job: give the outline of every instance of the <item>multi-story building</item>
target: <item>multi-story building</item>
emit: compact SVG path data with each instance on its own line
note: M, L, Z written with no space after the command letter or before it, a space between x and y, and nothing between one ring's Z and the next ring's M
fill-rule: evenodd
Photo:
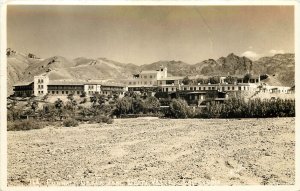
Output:
M157 87L158 85L158 80L167 78L167 68L165 67L160 67L160 69L156 70L144 70L137 74L133 74L132 78L124 80L123 79L123 83L127 86L129 90L138 91L142 88L150 88Z
M269 97L293 97L294 89L290 87L280 86L273 86L260 79L260 75L234 76L215 76L193 79L187 83L183 76L168 76L166 67L160 67L160 70L152 70L142 71L138 74L134 74L131 79L123 80L124 84L115 83L93 80L50 80L47 75L34 76L34 81L15 85L14 88L15 95L20 96L29 96L33 95L38 96L42 96L48 94L54 96L68 95L69 94L80 95L85 92L88 96L94 95L96 93L110 95L117 93L124 96L124 92L129 90L138 91L147 88L165 93L171 96L181 97L185 99L190 103L199 104L206 100L211 100L222 101L232 96L239 94L246 98L253 98L268 97L266 94L273 94ZM291 96L281 96L284 94L291 94Z
M14 94L17 96L43 96L47 94L54 96L59 96L72 94L77 95L81 95L85 92L89 96L93 95L96 93L108 95L113 95L111 94L117 93L120 95L124 95L124 92L127 91L127 87L122 84L118 83L98 81L86 80L50 80L48 76L46 74L38 76L34 76L34 80L32 82L22 83L14 85Z

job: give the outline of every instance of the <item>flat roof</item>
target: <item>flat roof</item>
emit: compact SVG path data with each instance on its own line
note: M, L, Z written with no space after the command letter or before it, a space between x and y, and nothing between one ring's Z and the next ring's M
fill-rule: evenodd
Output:
M114 86L121 87L125 86L124 84L112 82L108 82L94 81L70 81L58 80L54 81L53 79L53 81L51 80L48 85L93 85L110 86Z
M158 79L158 81L169 80L178 80L183 79L186 77L178 76L171 76L169 77Z
M56 80L54 81L50 80L48 85L84 85L84 82L80 81L60 81Z
M12 86L27 86L32 84L34 82L32 81L30 82L20 82Z
M142 70L140 74L155 74L158 72L155 70L144 70L143 72Z

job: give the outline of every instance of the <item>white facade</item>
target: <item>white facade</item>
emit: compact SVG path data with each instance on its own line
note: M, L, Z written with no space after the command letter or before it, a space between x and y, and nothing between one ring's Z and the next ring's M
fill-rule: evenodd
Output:
M136 75L133 75L133 78L125 80L124 81L125 84L129 87L151 87L160 85L158 83L159 78L160 79L167 78L167 69L166 67L162 67L158 70L153 70L143 71Z
M92 95L96 93L99 93L100 95L101 91L101 85L99 84L85 84L84 87L84 92L88 93L86 94L88 95Z
M49 77L46 75L41 75L39 76L34 76L34 95L37 96L42 96L47 94L48 90L47 88L49 83Z

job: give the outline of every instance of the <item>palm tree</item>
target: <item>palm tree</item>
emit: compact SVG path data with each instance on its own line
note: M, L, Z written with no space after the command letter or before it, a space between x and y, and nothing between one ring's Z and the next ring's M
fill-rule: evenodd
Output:
M38 104L37 101L33 101L31 105L31 109L32 109L34 113L34 115L37 108L38 108Z
M60 117L60 120L62 120L62 109L64 105L63 101L59 98L55 101L54 105L55 103L55 108L56 108L58 112L58 116Z

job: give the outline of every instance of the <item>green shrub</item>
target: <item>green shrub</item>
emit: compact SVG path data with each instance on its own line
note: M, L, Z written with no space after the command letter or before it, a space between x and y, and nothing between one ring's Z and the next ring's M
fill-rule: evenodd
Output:
M186 118L191 117L192 112L188 105L186 101L181 99L173 99L171 103L170 102L169 112L171 112L167 114L171 115L166 117L179 118Z
M82 101L81 100L79 104L83 104L87 102L87 98L84 97Z
M208 106L200 111L202 112L196 114L197 117L218 118L255 118L278 117L295 117L295 100L285 100L281 99L269 100L263 100L257 99L246 102L242 99L233 98L228 100L223 103L216 103L212 102L206 105Z
M33 120L19 120L21 121L17 121L9 122L7 124L7 130L10 131L19 131L35 129L40 129L45 127L45 123L41 123Z
M116 103L116 107L114 111L114 114L120 116L118 115L124 114L128 114L134 112L132 111L133 105L133 98L129 97L123 97L122 99L118 99Z
M113 124L114 120L113 118L108 118L106 121L107 124Z
M68 118L63 121L63 125L66 127L75 127L79 125L78 121L72 118Z
M146 113L156 113L158 112L160 107L160 103L158 99L155 97L150 97L146 99L143 104L143 112Z
M112 118L102 115L97 115L99 116L96 116L90 120L93 122L98 123L103 123L112 124L114 120Z
M21 109L11 108L12 109L8 109L7 112L7 120L12 121L16 120L20 120L21 118L22 111Z

